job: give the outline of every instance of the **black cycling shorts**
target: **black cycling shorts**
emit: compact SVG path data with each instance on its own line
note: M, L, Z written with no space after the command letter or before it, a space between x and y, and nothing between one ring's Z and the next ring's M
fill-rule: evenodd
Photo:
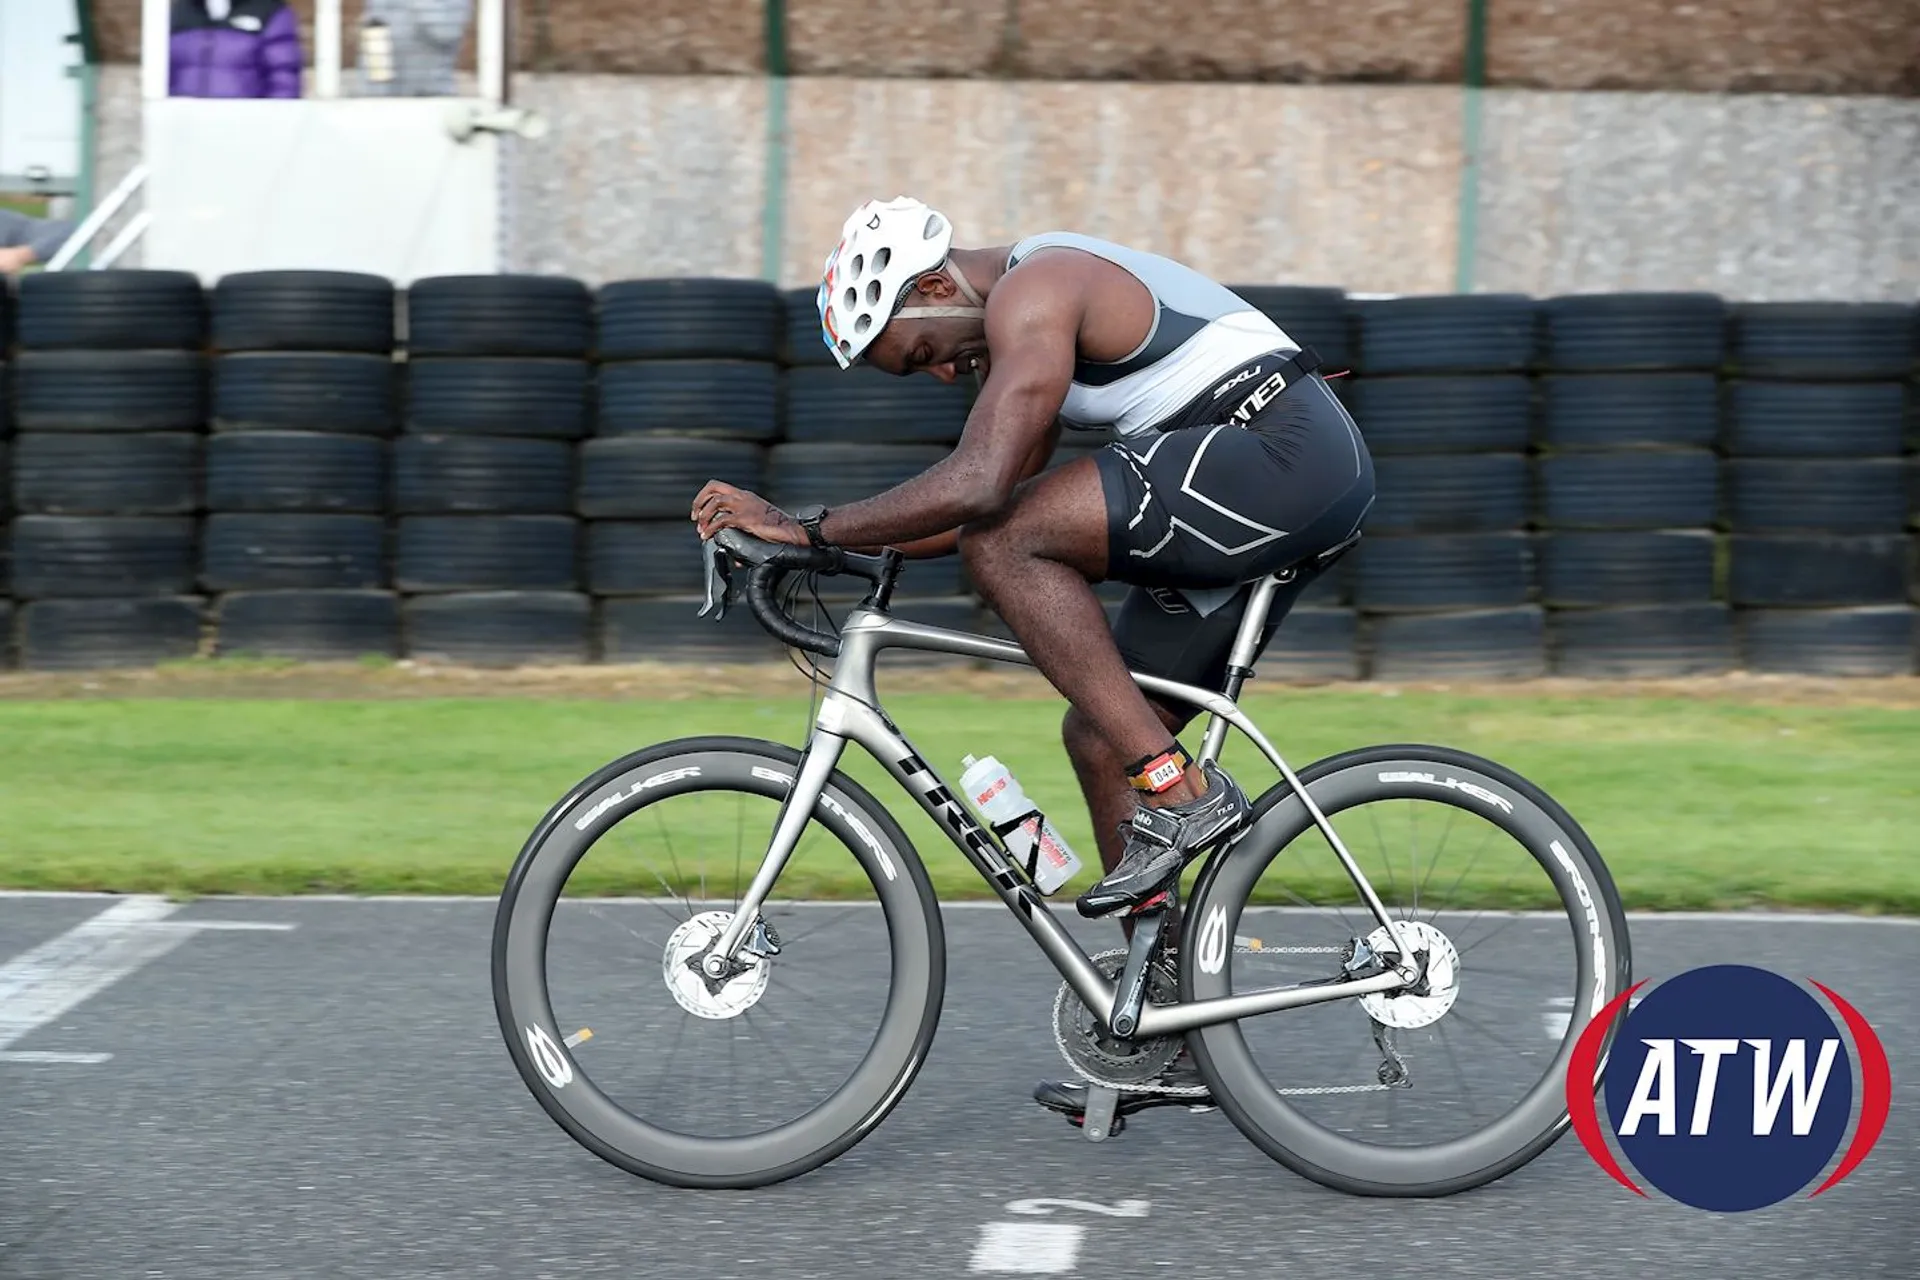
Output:
M1118 442L1095 453L1106 502L1109 536L1108 579L1135 585L1115 622L1115 639L1123 656L1134 670L1192 684L1218 687L1252 581L1296 564L1303 571L1276 594L1261 647L1315 575L1303 563L1344 541L1360 527L1375 497L1374 465L1356 424L1321 376L1310 373L1289 385L1241 424L1230 420L1185 427L1138 442Z

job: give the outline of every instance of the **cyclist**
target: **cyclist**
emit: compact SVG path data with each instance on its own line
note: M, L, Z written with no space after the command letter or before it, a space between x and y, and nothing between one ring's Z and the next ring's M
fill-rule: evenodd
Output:
M1317 359L1231 290L1170 259L1081 234L1046 231L997 248L955 248L950 220L921 202L904 197L859 206L826 260L817 299L824 341L842 369L861 363L901 376L924 373L948 384L971 372L979 391L955 450L923 473L865 501L783 512L752 493L712 480L696 496L691 515L703 539L728 526L771 541L873 550L892 545L913 558L960 552L969 578L1070 707L1061 732L1091 813L1105 875L1076 900L1082 916L1101 917L1153 907L1196 853L1239 830L1250 816L1246 795L1217 764L1197 769L1177 738L1194 713L1143 694L1127 669L1218 688L1254 580L1335 547L1356 533L1374 498L1374 468L1358 428L1317 372ZM1112 430L1115 443L1044 473L1063 430ZM1084 1085L1046 1082L1034 1092L1041 1104L1072 1114L1085 1112ZM1110 579L1133 585L1111 630L1092 583ZM1307 570L1276 593L1262 646L1314 575ZM1160 1082L1197 1086L1197 1075L1183 1055ZM1121 1100L1122 1112L1147 1103L1142 1095Z

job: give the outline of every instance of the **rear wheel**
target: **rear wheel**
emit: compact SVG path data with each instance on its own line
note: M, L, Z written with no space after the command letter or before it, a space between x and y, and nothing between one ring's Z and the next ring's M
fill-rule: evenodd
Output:
M1187 1039L1219 1106L1251 1141L1293 1171L1346 1193L1391 1196L1442 1196L1501 1178L1548 1148L1567 1126L1565 1081L1578 1036L1592 1017L1631 982L1627 927L1611 877L1586 835L1558 804L1511 770L1465 753L1427 746L1383 746L1319 761L1299 775L1392 917L1405 922L1424 977L1419 990L1341 1000L1203 1028ZM1200 874L1187 916L1180 974L1183 999L1206 999L1338 977L1359 945L1392 947L1301 800L1284 783L1263 797L1248 832Z
M781 1181L829 1162L873 1130L903 1095L929 1051L944 990L944 935L930 881L905 835L871 796L845 775L834 773L760 915L771 929L749 938L734 976L709 983L698 969L758 869L798 767L800 752L778 744L738 738L696 738L661 744L610 765L574 789L535 830L509 876L496 916L492 969L497 1016L517 1070L539 1103L578 1143L619 1168L659 1182L688 1187L748 1187Z

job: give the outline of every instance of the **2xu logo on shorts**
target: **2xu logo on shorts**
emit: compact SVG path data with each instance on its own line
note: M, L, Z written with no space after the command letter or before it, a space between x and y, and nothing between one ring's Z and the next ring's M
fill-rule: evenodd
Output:
M1571 1058L1567 1093L1573 1129L1602 1170L1639 1195L1647 1194L1622 1170L1602 1132L1592 1086L1605 1030L1625 1008L1603 1087L1606 1111L1620 1154L1648 1183L1679 1202L1714 1212L1740 1212L1766 1207L1795 1195L1828 1166L1844 1138L1852 1110L1855 1060L1860 1075L1861 1113L1845 1155L1811 1195L1818 1195L1851 1174L1871 1150L1885 1125L1892 1088L1885 1050L1865 1018L1832 990L1814 982L1845 1021L1854 1049L1819 999L1779 974L1746 965L1718 965L1690 970L1659 984L1629 1008L1630 999L1644 981L1621 993L1586 1026Z

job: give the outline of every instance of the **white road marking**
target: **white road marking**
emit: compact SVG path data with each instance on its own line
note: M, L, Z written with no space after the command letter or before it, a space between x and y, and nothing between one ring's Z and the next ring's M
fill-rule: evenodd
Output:
M169 920L152 922L148 927L156 929L169 929L193 931L268 931L281 932L293 930L297 926L288 923L212 920L203 921L197 920L178 921Z
M991 1222L983 1225L970 1265L970 1271L986 1273L1063 1274L1073 1271L1085 1228L1076 1224L1032 1222Z
M1551 997L1548 1002L1549 1008L1542 1016L1548 1038L1557 1041L1564 1037L1570 1026L1573 996Z
M1033 1274L1064 1274L1074 1270L1085 1228L1076 1224L1026 1222L994 1222L983 1224L969 1269L975 1272ZM1060 1210L1112 1217L1144 1218L1149 1215L1151 1201L1128 1199L1111 1204L1071 1198L1042 1197L1012 1200L1004 1206L1009 1213L1033 1216L1050 1216Z
M1573 997L1551 997L1547 1002L1549 1008L1541 1014L1547 1038L1557 1041L1563 1039L1571 1025ZM1637 993L1628 1000L1628 1010L1636 1008L1643 998L1641 994Z
M179 905L157 896L124 898L97 915L0 966L0 1051L128 974L177 947L190 936L187 932L144 928L179 910Z
M175 949L201 928L288 930L294 925L211 921L203 923L166 919L184 906L153 894L114 898L112 904L95 916L0 965L0 1062L93 1064L110 1060L109 1053L62 1053L10 1050L10 1046L124 977Z

